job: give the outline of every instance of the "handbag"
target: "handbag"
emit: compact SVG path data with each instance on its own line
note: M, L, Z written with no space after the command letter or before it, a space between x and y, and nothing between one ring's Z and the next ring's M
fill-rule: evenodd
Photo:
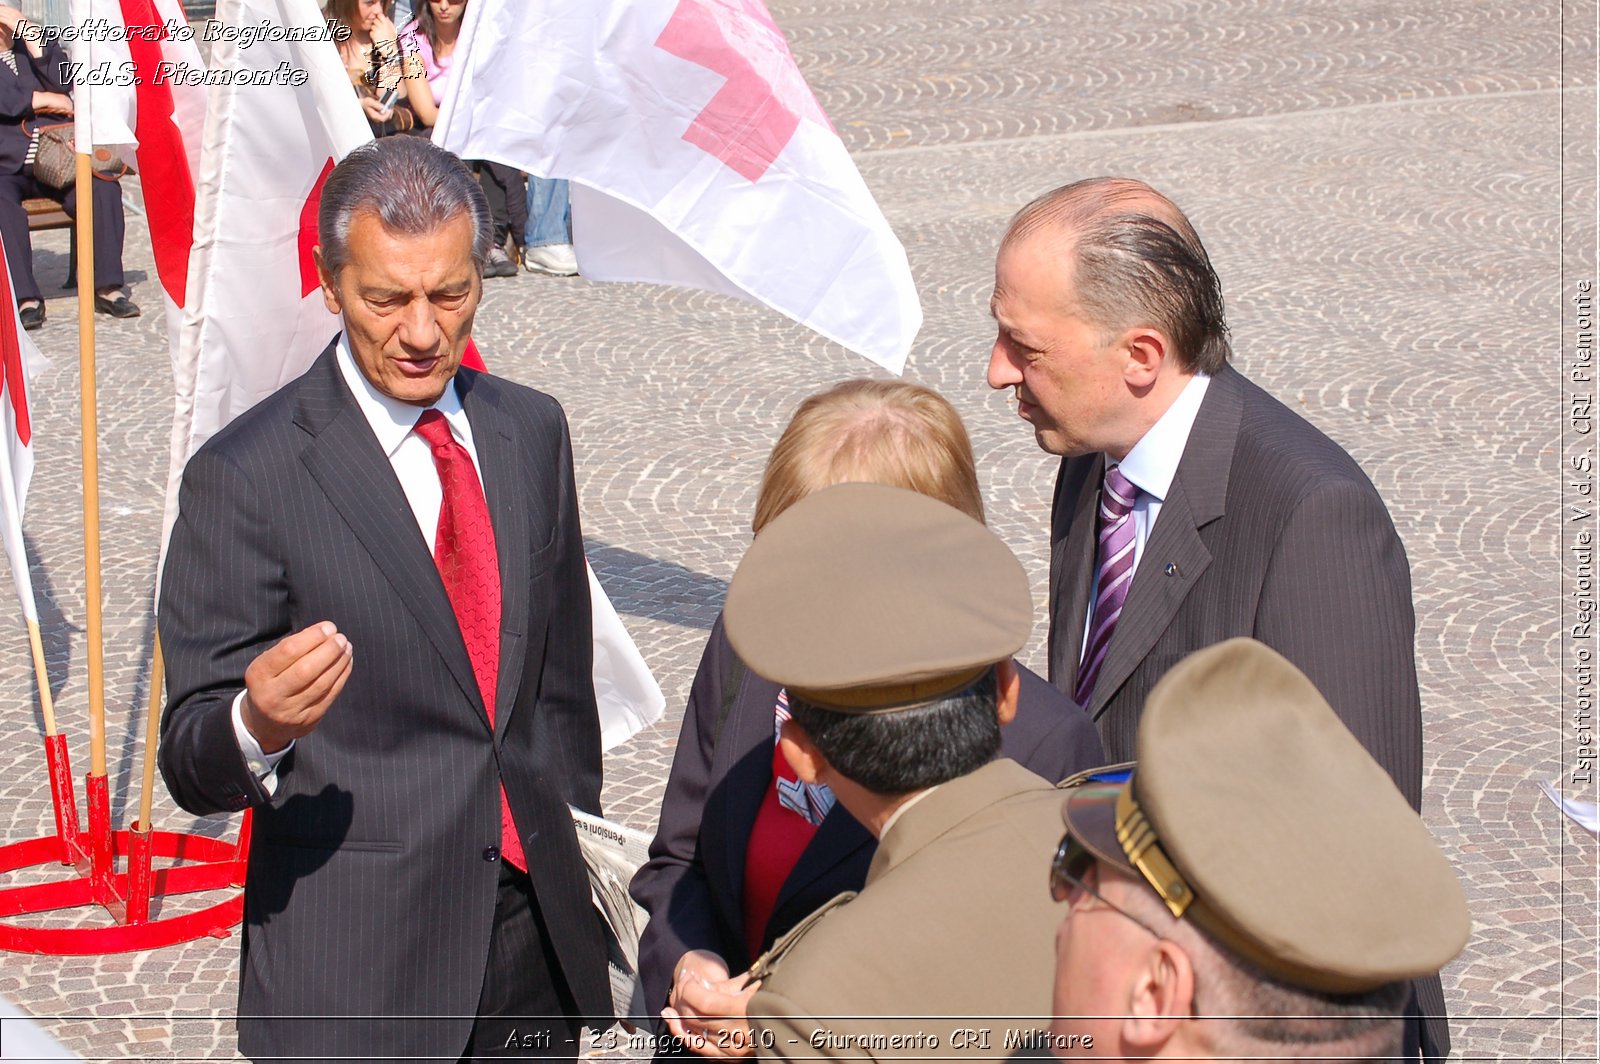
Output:
M25 121L21 126L30 139L28 155L31 160L31 176L41 185L62 191L72 188L76 179L76 155L73 122L64 122L30 126ZM114 151L104 146L96 146L91 154L92 174L104 180L116 180L129 173L130 169Z

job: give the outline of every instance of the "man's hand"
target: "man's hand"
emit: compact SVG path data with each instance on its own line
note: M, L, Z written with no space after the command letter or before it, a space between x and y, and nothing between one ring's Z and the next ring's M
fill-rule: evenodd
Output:
M690 951L679 960L667 1007L661 1012L671 1033L682 1041L685 1047L698 1055L726 1058L751 1056L754 1052L753 1033L746 1019L748 1003L758 988L754 985L745 988L743 977L731 978L723 958L706 951Z
M247 729L260 745L264 753L273 753L314 730L352 672L353 654L351 644L332 622L322 621L285 638L256 657L245 671L246 695L241 704L241 715Z

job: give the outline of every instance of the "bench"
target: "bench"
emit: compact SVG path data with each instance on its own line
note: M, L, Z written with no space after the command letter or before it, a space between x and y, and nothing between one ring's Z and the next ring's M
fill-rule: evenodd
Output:
M66 213L59 202L45 197L32 197L24 200L22 205L27 215L30 232L72 227L73 221Z

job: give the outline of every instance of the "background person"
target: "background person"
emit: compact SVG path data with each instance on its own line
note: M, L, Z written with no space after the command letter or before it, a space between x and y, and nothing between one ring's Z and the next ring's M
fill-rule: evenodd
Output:
M526 222L523 234L522 264L529 270L556 276L573 276L579 272L571 234L570 193L568 180L527 175Z
M375 139L410 132L418 127L418 119L410 104L411 88L406 83L396 27L387 15L384 0L329 0L324 12L326 18L349 30L349 35L336 42L339 53ZM387 105L383 102L392 88L396 92Z
M1062 1058L1389 1061L1401 1052L1408 981L1436 972L1462 950L1471 927L1461 886L1420 819L1307 678L1286 659L1257 641L1240 638L1195 653L1169 671L1148 697L1137 740L1138 761L1125 782L1085 783L1070 790L1061 813L1068 829L1052 868L1052 893L1068 905L1058 930L1051 1046Z
M670 1009L669 1030L681 1033L746 1029L741 1019L749 992L738 977L773 942L819 906L843 891L860 889L876 848L876 840L825 788L801 784L777 748L778 729L789 714L788 695L779 684L752 671L734 653L718 618L693 681L649 862L636 874L631 891L651 915L639 948L646 1004ZM903 381L851 380L803 400L773 449L763 476L752 525L757 537L794 503L835 483L863 481L903 487L936 498L981 522L984 508L968 436L957 412L937 392ZM1040 678L1018 665L1020 703L1016 718L1001 733L1003 754L1050 780L1087 768L1104 754L1088 717ZM703 1050L723 1049L714 1038Z
M24 15L16 8L0 5L0 232L23 327L33 330L43 325L47 316L44 301L33 271L31 237L23 201L31 196L58 199L69 217L76 218L79 189L75 185L63 191L42 185L31 176L28 127L72 120L71 85L61 79L68 56L55 40L17 32ZM141 311L125 291L122 258L125 224L120 182L95 177L90 184L94 215L93 250L96 285L94 304L96 311L119 318L137 317Z

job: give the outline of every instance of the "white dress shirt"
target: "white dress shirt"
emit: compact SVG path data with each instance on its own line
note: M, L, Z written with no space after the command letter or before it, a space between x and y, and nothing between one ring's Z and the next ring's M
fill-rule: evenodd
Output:
M1195 374L1167 410L1119 464L1106 455L1106 466L1115 465L1139 491L1132 510L1132 517L1135 523L1134 573L1142 561L1146 544L1174 479L1196 417L1211 379L1203 374ZM1087 641L1093 630L1093 607L1098 595L1098 562L1096 558L1095 576L1089 594L1081 656L1087 650Z
M435 404L426 408L400 401L378 391L359 369L343 333L336 342L336 361L339 371L393 469L431 554L435 547L438 520L442 502L442 488L429 444L413 431L417 420L427 408L436 409L444 416L454 438L467 450L482 483L482 475L470 427L453 380ZM276 788L276 767L294 743L268 755L245 726L242 715L243 690L234 700L232 711L233 728L246 762L270 795Z

